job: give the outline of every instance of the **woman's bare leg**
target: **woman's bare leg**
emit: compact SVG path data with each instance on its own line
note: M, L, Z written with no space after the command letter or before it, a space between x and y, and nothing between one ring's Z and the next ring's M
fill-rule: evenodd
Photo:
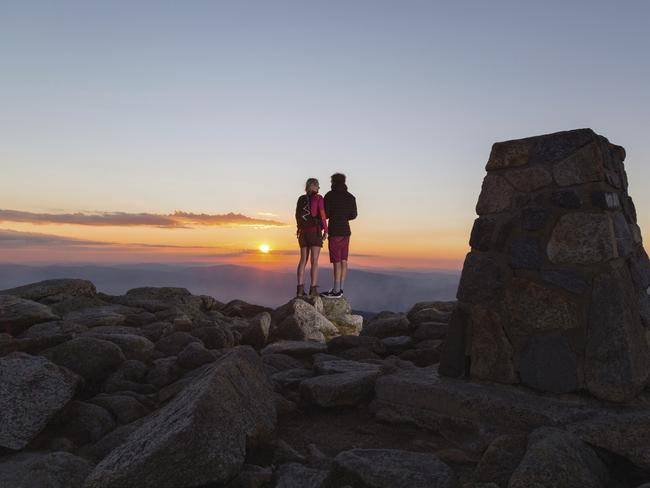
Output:
M311 286L317 286L318 272L318 261L321 248L317 246L313 246L311 249L311 277L310 275L311 281Z
M304 274L307 262L310 252L310 247L300 247L300 259L297 268L297 285L304 285Z

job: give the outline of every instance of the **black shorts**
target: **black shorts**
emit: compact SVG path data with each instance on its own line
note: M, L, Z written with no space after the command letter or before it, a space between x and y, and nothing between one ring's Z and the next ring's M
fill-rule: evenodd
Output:
M300 231L298 238L299 245L301 248L306 247L323 247L322 233L319 231Z

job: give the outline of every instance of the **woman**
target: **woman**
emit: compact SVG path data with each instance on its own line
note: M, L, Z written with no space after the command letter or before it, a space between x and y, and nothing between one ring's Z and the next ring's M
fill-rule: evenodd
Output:
M305 194L298 198L296 209L297 235L300 248L300 259L297 269L297 296L304 296L304 274L307 261L311 256L311 284L309 292L309 296L318 296L317 276L318 272L318 258L324 241L327 237L328 228L325 214L323 197L319 194L319 181L314 178L310 178L306 181Z

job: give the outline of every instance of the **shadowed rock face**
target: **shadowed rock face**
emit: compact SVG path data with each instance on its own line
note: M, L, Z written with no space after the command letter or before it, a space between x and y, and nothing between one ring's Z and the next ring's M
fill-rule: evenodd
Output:
M563 393L585 389L601 399L621 402L632 398L642 390L650 374L650 355L646 334L649 312L647 289L650 284L650 263L644 249L633 203L629 195L624 163L625 151L588 128L493 144L476 210L478 215L470 236L471 251L466 258L458 291L459 307L450 324L448 339L443 348L440 372L450 376L468 375L473 378L511 384L521 383L542 391Z

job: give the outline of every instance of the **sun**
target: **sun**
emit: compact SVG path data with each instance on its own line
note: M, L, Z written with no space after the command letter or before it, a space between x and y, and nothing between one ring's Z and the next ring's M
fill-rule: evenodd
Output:
M265 254L270 252L270 246L267 244L261 244L259 247L260 252L265 253Z

